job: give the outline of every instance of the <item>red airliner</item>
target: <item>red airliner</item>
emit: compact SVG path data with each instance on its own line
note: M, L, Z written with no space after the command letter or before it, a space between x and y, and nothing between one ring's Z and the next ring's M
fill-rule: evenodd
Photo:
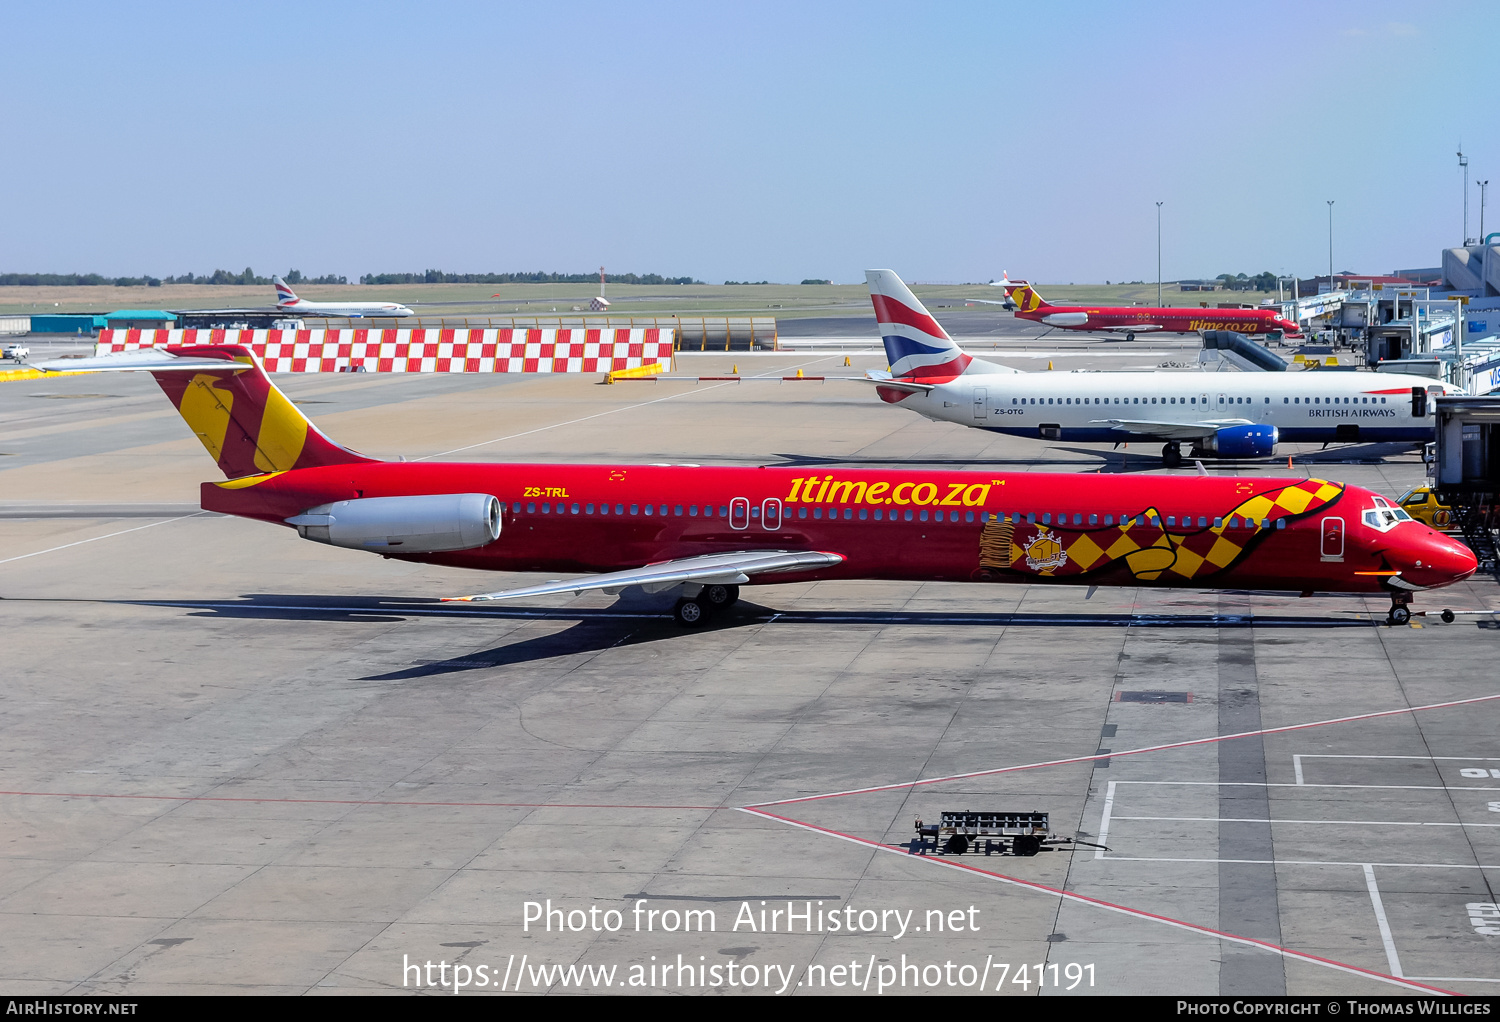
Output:
M1248 309L1222 309L1155 307L1058 306L1048 303L1028 283L1001 281L1008 299L1015 305L1017 318L1035 321L1051 327L1074 330L1122 333L1131 341L1137 333L1155 332L1194 333L1212 330L1227 330L1249 335L1301 335L1299 324L1281 317L1279 310L1272 308Z
M276 388L248 350L238 346L202 346L40 363L38 370L150 370L228 478L201 484L202 508L293 527L306 539L412 561L500 571L593 574L458 599L489 600L633 587L677 593L676 618L690 627L736 599L741 584L856 579L1386 593L1392 597L1391 623L1406 621L1411 593L1459 582L1477 570L1474 554L1371 491L1318 479L775 468L384 462L357 454L327 438Z

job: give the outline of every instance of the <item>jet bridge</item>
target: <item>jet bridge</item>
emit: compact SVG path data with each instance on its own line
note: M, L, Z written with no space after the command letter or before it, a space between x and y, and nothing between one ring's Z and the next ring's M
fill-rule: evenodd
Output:
M1480 563L1480 569L1495 575L1500 582L1500 511L1496 508L1500 495L1500 396L1477 397L1436 397L1435 402L1437 437L1433 487L1440 501L1453 508L1453 518Z

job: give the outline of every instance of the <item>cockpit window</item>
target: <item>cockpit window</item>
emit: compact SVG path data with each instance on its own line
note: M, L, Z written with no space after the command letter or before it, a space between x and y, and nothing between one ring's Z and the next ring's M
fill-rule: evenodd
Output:
M1366 510L1363 514L1363 518L1366 525L1378 531L1386 531L1402 521L1408 521L1412 518L1404 511L1399 508L1392 508L1379 498L1375 498L1379 506Z

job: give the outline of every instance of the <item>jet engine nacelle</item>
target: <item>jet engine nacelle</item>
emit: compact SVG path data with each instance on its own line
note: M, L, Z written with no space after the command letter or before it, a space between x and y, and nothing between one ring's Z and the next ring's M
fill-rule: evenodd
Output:
M501 531L501 505L496 497L488 494L468 493L350 499L321 505L285 520L305 539L342 547L392 553L426 553L460 551L482 547L498 539Z
M1262 457L1271 455L1278 440L1278 431L1275 426L1255 424L1225 426L1201 443L1202 448L1221 457L1239 458L1248 457Z
M1041 322L1047 325L1057 327L1074 327L1085 326L1088 321L1088 314L1084 312L1067 312L1065 313L1055 313L1042 317Z

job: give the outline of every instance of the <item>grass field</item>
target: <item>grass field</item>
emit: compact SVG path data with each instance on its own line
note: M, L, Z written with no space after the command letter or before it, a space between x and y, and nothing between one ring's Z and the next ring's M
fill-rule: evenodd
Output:
M864 285L608 285L607 294L615 314L628 316L672 313L793 316L843 315L869 310L869 294ZM410 305L418 314L454 316L566 314L585 309L598 290L595 284L416 284L412 285L321 285L297 289L300 296L315 301L395 301ZM272 306L276 295L270 286L164 285L159 287L0 287L0 314L107 312L122 309L180 309ZM1156 304L1156 285L1036 285L1042 296L1053 303ZM959 304L968 299L1001 300L1001 290L983 285L917 285L912 290L929 304ZM1180 292L1172 285L1163 285L1163 304L1192 307L1202 302L1259 302L1268 296L1260 292Z

